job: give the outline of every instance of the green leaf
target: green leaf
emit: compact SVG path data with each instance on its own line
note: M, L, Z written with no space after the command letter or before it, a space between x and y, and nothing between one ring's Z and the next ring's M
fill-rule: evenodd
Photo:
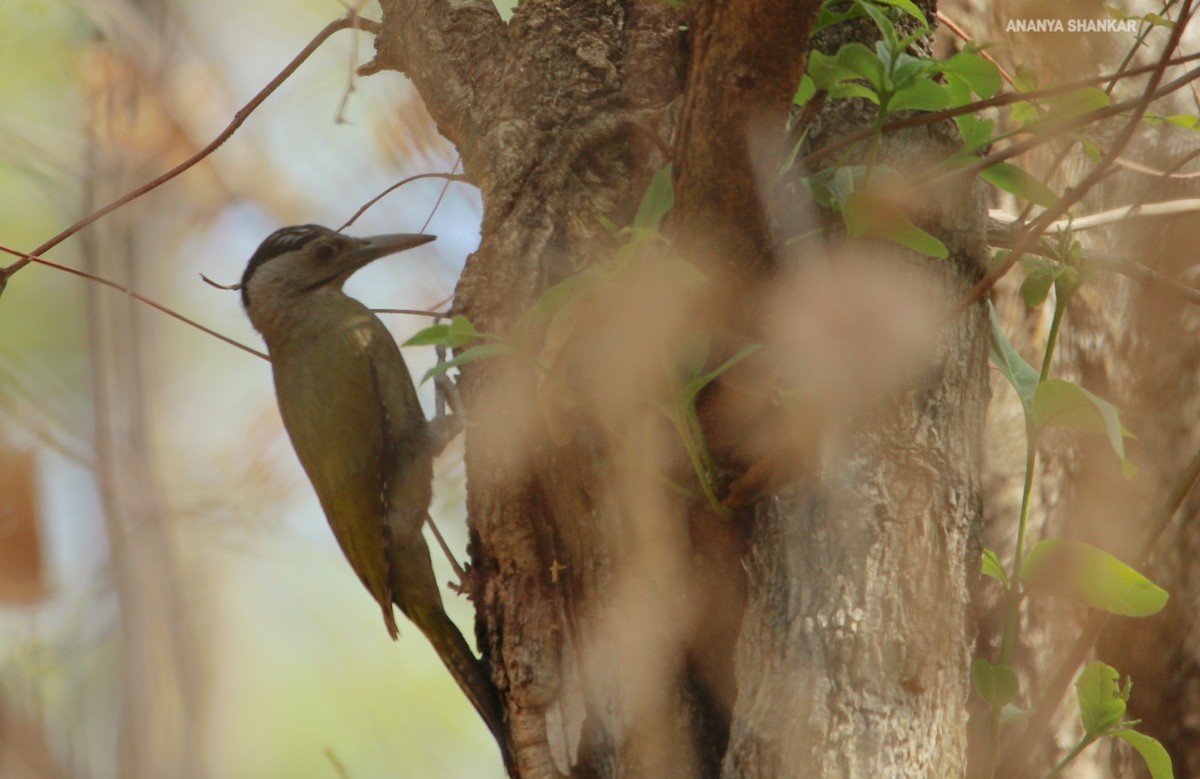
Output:
M1020 91L1024 92L1037 90L1040 82L1040 78L1035 68L1026 63L1022 63L1017 66L1014 81L1015 87Z
M448 338L449 328L449 324L437 324L425 328L419 331L403 343L402 346L440 345L445 346L449 346Z
M981 99L988 99L995 95L1002 86L1002 78L996 65L976 51L964 51L938 63L938 69L950 78L959 80Z
M969 114L955 117L955 121L962 137L964 146L963 151L968 152L973 152L985 146L991 142L993 133L995 129L995 121L990 119L982 120L975 116Z
M435 345L448 347L457 349L485 335L478 332L466 317L459 315L453 317L449 323L434 325L423 329L404 342L403 346Z
M894 26L884 13L869 0L855 0L856 4L874 21L876 25L881 31L883 40L891 49L895 50L898 39L898 35Z
M893 87L898 91L912 84L918 79L929 80L937 70L938 62L934 60L915 57L903 52L897 58L892 70Z
M879 3L892 6L897 7L903 10L919 22L923 27L928 28L929 26L927 19L917 6L910 0L875 0Z
M1031 403L1032 420L1038 430L1053 427L1063 427L1107 435L1110 445L1121 461L1123 470L1129 476L1136 472L1136 467L1126 460L1123 441L1123 437L1134 437L1121 423L1116 407L1074 383L1059 379L1050 379L1038 385Z
M990 358L992 362L1009 381L1017 393L1028 415L1034 395L1039 383L1039 373L1023 359L1004 334L993 306L989 301L988 306L991 326L990 335Z
M851 19L860 17L864 15L861 9L857 6L850 6L849 10L839 13L831 10L828 3L823 3L812 31L810 35L814 36L823 29L843 22Z
M1165 121L1190 130L1200 130L1200 116L1185 114L1178 114L1164 117Z
M994 707L1003 707L1014 698L1018 690L1018 679L1012 668L1002 665L994 665L985 658L977 658L972 661L971 672L973 686L985 702Z
M866 79L874 88L876 92L882 92L887 84L886 70L885 65L876 53L861 43L854 42L843 45L835 56L835 63L843 69L851 71L858 77Z
M749 344L742 348L718 367L707 373L695 377L684 386L683 395L689 402L695 398L703 388L737 364L761 348L762 344Z
M900 210L886 201L857 190L848 197L843 207L843 216L848 229L852 235L885 238L920 253L940 259L948 257L948 250L940 240L915 226Z
M878 95L869 87L853 82L842 82L830 86L828 90L829 98L833 100L852 98L863 98L877 105L880 101Z
M1126 710L1126 700L1122 697L1119 685L1119 675L1117 670L1102 662L1094 662L1083 671L1075 683L1081 718L1087 734L1093 736L1102 735L1106 729L1120 722Z
M1172 762L1168 753L1165 749L1156 739L1133 730L1123 729L1110 732L1112 736L1126 741L1139 753L1150 772L1152 779L1174 779Z
M510 344L502 342L475 345L458 354L452 359L434 366L425 373L421 380L422 384L430 379L448 372L452 369L484 358L507 354L518 354L517 349Z
M1153 12L1145 14L1142 18L1144 21L1148 22L1154 26L1169 28L1173 28L1176 22Z
M802 76L796 92L793 99L794 104L798 106L803 106L814 96L817 90L813 78L806 73Z
M1101 89L1094 87L1084 87L1059 95L1052 96L1047 99L1048 111L1038 120L1023 127L1024 131L1034 133L1060 126L1086 114L1109 106L1111 101L1110 96Z
M1029 308L1036 308L1044 302L1054 281L1054 271L1038 270L1029 274L1023 282L1019 290L1020 296Z
M669 162L653 176L642 199L632 225L636 229L642 229L656 231L663 217L674 206L674 198L672 182L672 173L673 167Z
M816 89L828 89L835 84L845 81L860 78L860 74L839 64L836 57L823 54L822 52L814 50L809 55L806 73L812 80Z
M919 80L906 87L897 91L892 97L888 104L888 111L910 110L935 111L946 108L950 103L950 95L945 86L928 80Z
M1011 104L1009 107L1009 116L1011 123L1020 126L1029 126L1036 122L1041 118L1041 114L1035 105L1026 101L1020 101Z
M1007 589L1009 585L1006 573L995 551L988 547L984 547L982 555L981 566L982 573L998 581Z
M1157 613L1167 604L1169 594L1137 571L1109 553L1087 543L1057 539L1046 539L1035 545L1025 558L1020 574L1022 580L1030 589L1067 598L1106 612L1125 616L1142 617Z
M1021 259L1020 264L1028 274L1020 289L1019 294L1029 308L1036 308L1045 300L1051 286L1055 286L1061 302L1067 300L1077 289L1082 278L1078 269L1069 265L1051 262L1037 256L1026 256Z
M1001 162L984 169L979 174L984 180L1020 198L1045 207L1052 207L1058 200L1058 196L1035 177L1012 164Z

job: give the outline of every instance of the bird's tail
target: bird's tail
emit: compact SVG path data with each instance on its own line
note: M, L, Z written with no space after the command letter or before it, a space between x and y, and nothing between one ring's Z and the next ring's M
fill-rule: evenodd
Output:
M516 776L515 768L504 725L503 711L496 688L458 629L442 609L435 606L423 606L410 609L407 615L426 636L461 689L483 719L499 745L506 768L510 776Z

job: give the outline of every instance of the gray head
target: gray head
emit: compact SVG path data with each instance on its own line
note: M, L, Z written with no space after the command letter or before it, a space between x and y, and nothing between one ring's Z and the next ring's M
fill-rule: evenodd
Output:
M360 238L350 237L321 226L309 224L279 229L265 239L250 259L241 282L242 301L246 309L267 298L275 298L281 303L295 304L304 294L328 287L339 289L353 273L378 258L432 241L437 236L410 234L391 234Z

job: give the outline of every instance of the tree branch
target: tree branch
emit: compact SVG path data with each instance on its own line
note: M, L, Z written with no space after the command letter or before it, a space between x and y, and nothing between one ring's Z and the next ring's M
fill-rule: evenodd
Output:
M674 152L676 209L672 218L680 233L696 246L709 245L708 256L732 271L733 277L744 277L769 259L770 239L751 155L752 135L759 125L775 126L777 136L782 133L793 94L806 66L807 56L780 56L781 52L806 52L809 36L820 3L813 0L756 0L737 4L710 2L697 4L692 22L693 50L680 129ZM730 169L744 171L743 175L729 176Z
M317 34L291 62L241 109L236 114L228 126L204 148L167 172L85 216L8 267L0 270L0 293L2 293L9 277L26 265L33 261L32 257L42 255L82 229L121 207L171 180L184 172L215 151L239 128L253 111L268 97L327 39L336 32L343 29L360 29L375 31L376 23L351 14L331 22Z

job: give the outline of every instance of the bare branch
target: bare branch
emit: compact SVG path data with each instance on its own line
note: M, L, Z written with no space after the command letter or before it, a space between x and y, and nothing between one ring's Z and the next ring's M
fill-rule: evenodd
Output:
M1097 269L1118 273L1142 285L1159 284L1190 304L1200 305L1200 291L1172 279L1144 265L1124 257L1085 250L1082 256L1086 264ZM994 247L1011 248L1016 245L1027 226L1003 211L990 210L988 222L988 244ZM1054 256L1054 251L1038 244L1027 249L1025 253L1043 256ZM1066 222L1055 222L1047 231L1064 226ZM1196 201L1196 208L1200 208L1200 201ZM1128 210L1119 209L1114 213Z
M256 356L269 361L269 357L265 354L234 340L191 319L128 288L90 273L56 263L33 254L28 254L0 245L0 250L21 258L20 262L27 263L32 262L56 269L88 280L121 292L135 299L235 347Z
M346 16L332 22L320 31L282 71L234 115L233 120L218 136L201 150L167 172L121 197L90 213L56 235L10 266L0 270L0 294L11 276L37 257L45 253L85 227L176 177L215 151L239 128L253 111L269 96L327 39L334 33L343 29L361 29L373 31L378 27L376 23L354 16Z
M448 174L438 173L424 173L408 177L390 186L364 204L343 224L336 231L341 232L351 225L364 213L384 197L399 188L413 181L430 178L439 178L446 179L447 183L451 181L459 181L469 183L469 179L462 175L457 175L452 172ZM422 234L428 225L428 219L421 230ZM441 203L441 195L436 202ZM446 191L443 187L442 194Z
M1085 116L1111 112L1122 106L1121 112L1132 109L1129 117L1108 151L1086 178L1042 214L1020 238L1004 262L981 279L953 309L948 318L956 317L978 302L1016 263L1027 250L1035 245L1049 225L1082 199L1102 178L1110 173L1114 162L1131 138L1151 102L1200 77L1200 69L1190 72L1160 88L1160 84L1171 57L1177 46L1191 14L1192 0L1185 0L1179 19L1142 95L1134 99ZM987 160L997 155L990 155L979 162L954 171L954 175L972 175L995 163ZM1068 125L1079 126L1077 120ZM1015 143L1013 149L1023 146ZM1036 137L1030 141L1042 140Z

